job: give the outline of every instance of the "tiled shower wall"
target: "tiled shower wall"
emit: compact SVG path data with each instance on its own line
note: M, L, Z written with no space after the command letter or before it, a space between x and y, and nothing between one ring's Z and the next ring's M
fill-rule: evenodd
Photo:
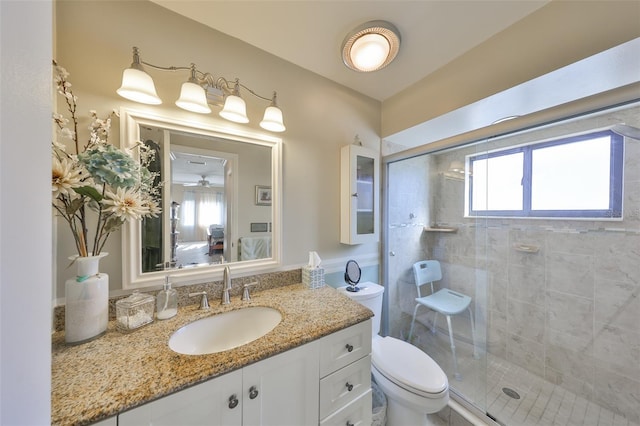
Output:
M408 173L412 170L420 177L407 178L431 189L414 189L419 196L406 194L396 200L397 215L390 213L390 249L399 248L406 261L390 261L390 277L395 277L389 291L390 305L401 309L390 308L390 334L400 336L407 331L406 315L412 313L415 293L410 264L425 257L441 260L445 277L441 284L473 296L479 329L486 324L487 350L636 422L640 421L640 254L640 142L627 138L625 144L624 221L489 219L463 218L464 182L446 173L451 161L463 161L466 154L561 136L622 122L640 127L640 106L582 119L464 148L405 161L415 167L396 167ZM455 233L423 232L414 222L458 227ZM410 213L416 217L406 223L391 220ZM468 325L453 326L457 333L468 335ZM420 213L416 210L421 198L428 200ZM398 191L412 185L396 184ZM521 245L527 245L532 251L522 251Z

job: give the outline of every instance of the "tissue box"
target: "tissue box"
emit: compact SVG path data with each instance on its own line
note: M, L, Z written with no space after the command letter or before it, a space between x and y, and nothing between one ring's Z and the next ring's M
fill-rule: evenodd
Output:
M324 276L324 268L318 267L319 268L304 267L302 270L302 281L304 285L311 289L321 288L325 285Z

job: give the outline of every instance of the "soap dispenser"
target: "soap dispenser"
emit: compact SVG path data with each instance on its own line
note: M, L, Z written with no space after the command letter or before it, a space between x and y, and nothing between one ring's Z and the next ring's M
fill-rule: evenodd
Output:
M164 288L158 293L157 298L157 317L159 320L168 319L174 317L177 313L177 291L171 287L171 286L168 274L165 278Z

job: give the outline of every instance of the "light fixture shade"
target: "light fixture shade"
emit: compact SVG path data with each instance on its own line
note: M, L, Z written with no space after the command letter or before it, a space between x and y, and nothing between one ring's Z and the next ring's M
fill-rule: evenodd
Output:
M286 130L286 127L284 126L283 119L282 111L276 106L271 105L265 109L265 111L263 119L260 123L260 125L263 129L275 132L282 132Z
M370 21L356 28L344 39L342 47L342 55L344 63L350 68L356 71L365 72L375 71L383 68L393 61L399 51L400 43L400 34L396 27L392 24L386 21Z
M179 99L174 103L181 108L193 112L206 114L212 112L207 102L205 90L199 85L195 83L187 81L182 84L180 95Z
M120 96L133 101L146 104L157 105L162 103L162 101L158 96L151 76L141 69L128 68L123 71L122 86L116 91Z
M246 104L244 100L240 97L235 95L227 95L223 109L219 113L220 116L228 120L239 123L248 123L249 120L246 114Z
M365 72L373 71L379 69L387 59L390 49L389 40L380 34L369 33L362 36L355 40L349 53L351 61L358 70Z

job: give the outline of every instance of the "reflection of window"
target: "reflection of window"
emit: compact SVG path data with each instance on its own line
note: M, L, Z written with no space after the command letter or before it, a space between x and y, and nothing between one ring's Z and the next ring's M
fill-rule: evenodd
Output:
M180 223L180 239L183 241L197 241L206 240L206 232L210 225L224 225L224 196L221 192L216 192L196 190L186 190L183 195L183 199L181 204Z
M501 150L467 157L468 175L468 199L467 214L473 216L557 217L589 217L622 218L622 192L623 138L609 130L595 133Z

